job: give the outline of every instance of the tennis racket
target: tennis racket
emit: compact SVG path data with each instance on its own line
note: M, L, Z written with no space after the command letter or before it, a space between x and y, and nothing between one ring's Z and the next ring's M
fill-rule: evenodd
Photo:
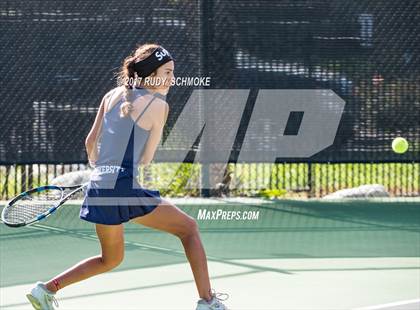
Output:
M1 219L6 226L15 227L20 227L27 226L40 221L46 218L52 214L68 200L77 193L81 191L85 191L88 183L72 186L64 186L48 185L39 187L23 192L14 198L6 205L1 214Z

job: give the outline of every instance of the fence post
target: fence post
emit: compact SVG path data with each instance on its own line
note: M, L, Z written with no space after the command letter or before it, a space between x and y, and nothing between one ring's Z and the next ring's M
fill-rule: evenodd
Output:
M200 27L201 25L200 34L201 55L200 64L200 75L207 77L211 76L210 72L211 68L211 56L210 49L213 45L213 31L214 27L213 10L213 0L200 0ZM201 189L200 189L202 197L210 197L210 164L206 161L202 161L201 168ZM205 146L207 142L203 139L205 135L204 133L200 142L201 148L200 154L206 154ZM203 108L203 104L200 96L200 107ZM204 114L205 112L205 106L204 108ZM205 115L201 115L204 116L205 120Z
M28 166L28 188L32 188L33 186L33 166L34 165L30 164Z
M308 164L308 180L309 190L308 197L311 198L313 197L313 182L312 169L312 165L310 161Z
M6 198L7 200L9 195L8 190L8 182L10 170L10 165L8 165L7 164L6 169L5 181L3 185L3 189L1 195L2 199Z
M20 191L22 192L26 190L26 166L24 165L22 165L20 166L21 170L20 168L21 176L21 187Z

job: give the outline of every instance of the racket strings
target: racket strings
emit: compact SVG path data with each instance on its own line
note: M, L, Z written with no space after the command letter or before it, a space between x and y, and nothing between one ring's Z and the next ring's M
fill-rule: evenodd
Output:
M60 200L63 194L61 190L47 190L40 192L36 192L23 196L17 200L5 210L4 218L10 223L15 224L24 223L48 211L52 207L56 205Z
M23 204L18 203L11 208L8 208L5 212L5 219L9 222L13 224L17 224L19 223L26 222L43 213L49 210L54 204L40 204L42 203L35 204L31 204L27 203Z
M44 202L45 201L57 201L61 199L62 197L62 191L56 190L50 190L48 191L44 191L37 193L36 193L29 195L23 196L21 200L38 201Z

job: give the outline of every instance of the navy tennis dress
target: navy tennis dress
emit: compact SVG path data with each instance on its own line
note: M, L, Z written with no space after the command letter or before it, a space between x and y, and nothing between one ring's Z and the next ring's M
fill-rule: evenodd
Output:
M153 211L162 200L159 191L142 188L137 181L138 172L137 167L147 141L150 132L138 126L137 122L156 98L165 98L161 94L153 93L151 99L135 121L130 116L120 117L120 107L125 100L119 100L111 109L105 113L102 126L98 158L91 176L80 212L80 218L87 221L100 224L117 225L128 221L134 218L145 215ZM134 94L133 102L137 97L152 93L142 88L133 90Z

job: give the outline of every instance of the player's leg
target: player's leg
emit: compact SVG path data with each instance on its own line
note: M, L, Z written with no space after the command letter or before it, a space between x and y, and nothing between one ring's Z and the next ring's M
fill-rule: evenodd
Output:
M96 256L85 259L62 273L53 278L45 284L48 290L54 292L73 283L78 282L98 274L111 270L120 264L124 256L124 228L122 224L118 225L108 225L96 224L96 232L101 245L101 254Z
M150 213L144 216L135 218L131 221L139 224L156 229L171 233L179 237L183 245L188 260L190 264L198 291L200 297L207 300L211 300L210 284L206 255L200 238L198 226L194 218L190 216L168 201L163 198L163 202Z
M122 261L124 254L124 246L123 225L104 225L96 224L96 231L101 244L102 254L97 256L91 257L80 262L52 279L46 283L39 282L31 289L30 293L26 295L29 300L35 309L54 309L54 305L59 306L53 295L60 289L71 284L101 273L105 272L114 268Z

